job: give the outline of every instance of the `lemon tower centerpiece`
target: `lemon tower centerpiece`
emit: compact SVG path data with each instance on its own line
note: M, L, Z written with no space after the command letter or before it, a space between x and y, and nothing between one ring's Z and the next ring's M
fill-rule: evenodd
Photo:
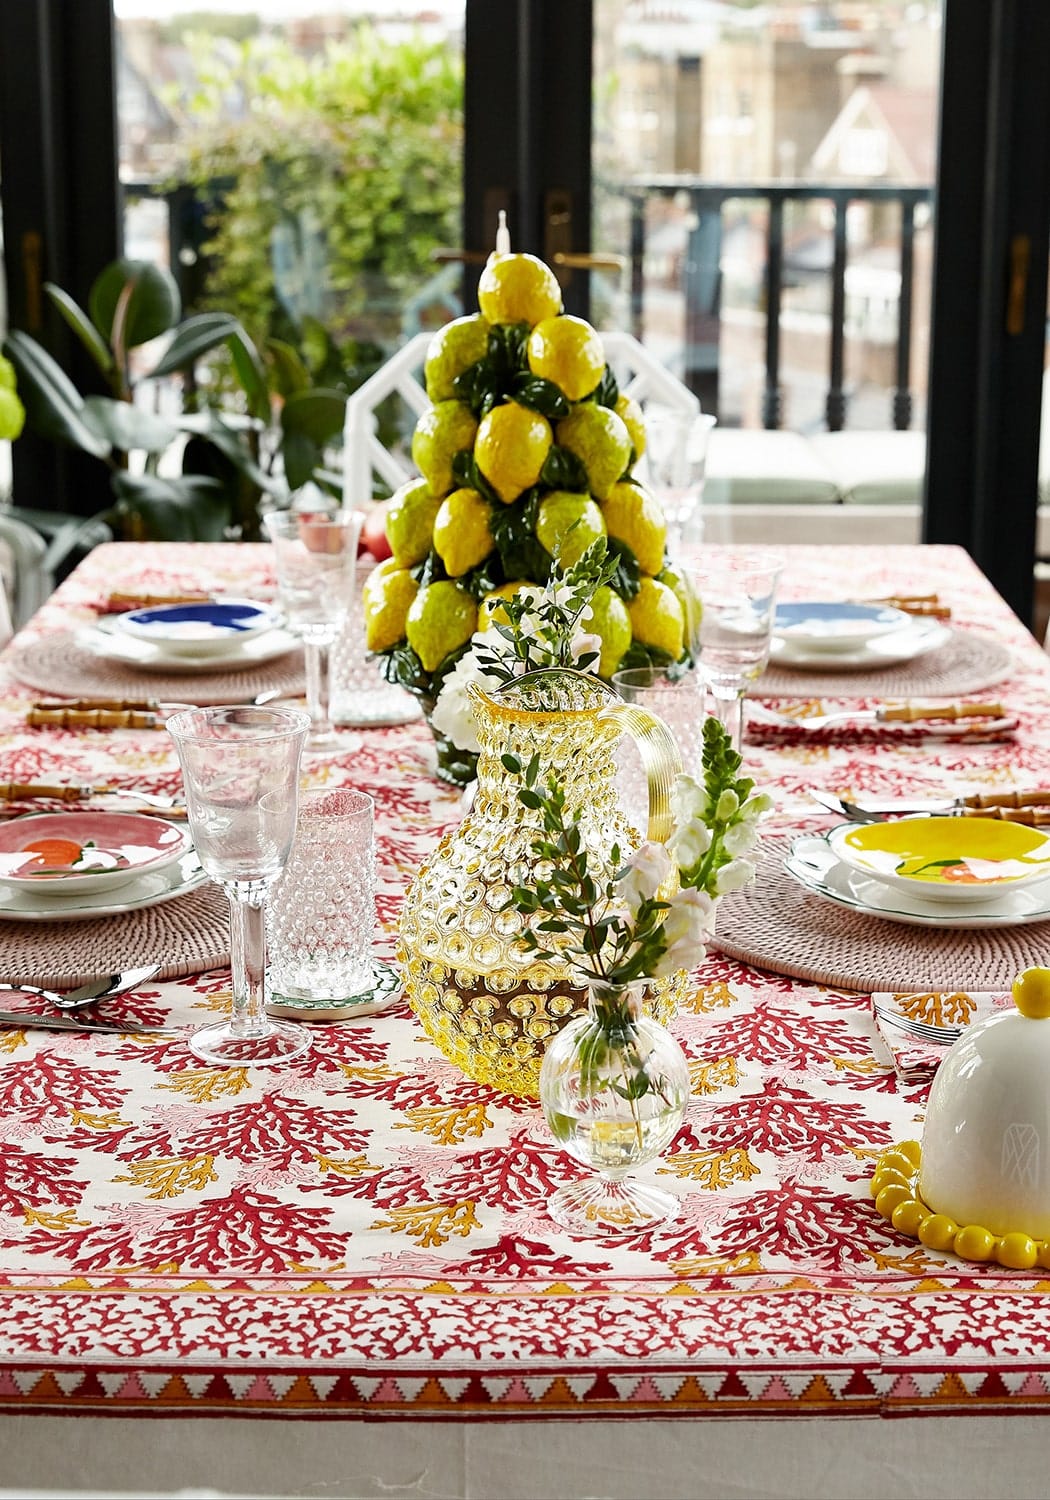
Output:
M661 504L633 472L647 442L639 404L619 390L598 333L587 321L563 312L560 286L552 270L532 254L512 253L502 221L496 244L478 284L479 312L446 324L433 338L423 370L430 405L418 419L410 449L420 476L402 485L387 503L386 532L393 555L372 572L364 590L367 647L385 658L386 675L418 695L429 720L446 678L500 609L502 599L548 579L553 565L570 566L600 536L618 557L615 575L595 593L586 629L601 639L599 674L607 679L621 666L673 664L687 659L686 595L666 556L666 527ZM439 775L464 782L474 775L476 754L436 730Z

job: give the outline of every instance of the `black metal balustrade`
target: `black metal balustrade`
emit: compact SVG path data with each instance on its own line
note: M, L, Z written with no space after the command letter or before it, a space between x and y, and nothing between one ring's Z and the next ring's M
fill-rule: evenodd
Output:
M847 245L847 209L854 203L899 205L900 212L900 283L892 416L894 428L906 431L912 420L913 399L910 387L916 208L932 202L933 188L860 184L728 184L677 175L632 181L630 191L631 326L635 337L643 338L647 205L654 197L670 199L687 207L690 218L683 276L686 359L683 380L701 399L704 409L718 415L723 207L728 201L757 200L768 204L765 277L765 374L761 417L766 428L778 428L781 421L780 356L785 257L784 210L789 203L827 201L833 208L828 387L825 399L825 418L829 431L840 431L846 422L847 396L844 388Z

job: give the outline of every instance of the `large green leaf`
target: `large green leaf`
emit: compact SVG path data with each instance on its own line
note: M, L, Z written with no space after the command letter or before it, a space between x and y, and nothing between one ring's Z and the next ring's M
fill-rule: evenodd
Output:
M311 378L309 370L298 352L292 345L282 340L271 338L266 341L266 352L273 372L274 386L279 395L286 398L301 391L309 390L311 386Z
M113 476L113 487L117 497L116 513L123 518L134 517L149 540L217 541L223 539L230 519L230 507L221 485L212 478L193 476L169 479L153 475L134 475L121 471Z
M87 315L69 294L55 284L47 282L43 288L67 324L77 336L102 373L107 375L114 367L113 353Z
M3 346L4 351L17 371L20 396L26 407L29 423L34 430L47 439L66 444L103 459L110 456L110 445L83 419L84 399L54 358L26 333L16 330L8 334Z
M286 437L294 432L304 434L322 446L338 437L343 431L347 399L345 394L335 390L320 388L291 395L286 401L281 411L281 426Z
M214 445L234 466L238 471L244 474L258 487L280 492L281 487L260 468L247 441L247 434L244 428L234 428L225 423L218 413L209 412L176 419L176 424L182 429Z
M314 470L322 455L322 449L306 433L294 431L285 435L282 442L282 452L286 480L289 490L295 491L307 483L313 476Z
M170 423L130 403L99 396L89 396L84 401L83 416L86 423L111 446L125 452L142 449L149 453L165 452L178 436L178 429Z
M127 350L148 342L166 332L177 324L181 313L181 301L176 281L170 272L149 262L121 259L108 265L96 279L89 294L89 310L92 321L103 337L112 342L114 318L126 287L131 287L124 320L122 346Z
M250 414L259 421L268 422L270 418L270 396L265 367L256 347L239 323L227 339L236 373L247 399Z
M236 318L222 312L208 312L189 317L179 326L163 355L146 378L164 376L180 371L226 341L240 326Z

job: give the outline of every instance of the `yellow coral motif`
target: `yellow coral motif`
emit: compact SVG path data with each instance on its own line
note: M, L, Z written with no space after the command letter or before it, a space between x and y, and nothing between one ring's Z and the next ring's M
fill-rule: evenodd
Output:
M887 1071L888 1065L880 1062L874 1058L831 1058L833 1067L838 1071L847 1072L863 1075L870 1075Z
M37 1225L50 1231L70 1230L77 1227L87 1227L89 1221L81 1220L75 1216L75 1210L71 1208L55 1212L23 1206L24 1221L28 1226Z
M392 1208L389 1218L376 1221L369 1226L373 1229L389 1229L396 1233L404 1233L416 1241L422 1249L445 1244L452 1234L464 1237L480 1225L475 1215L473 1200L449 1204L429 1203Z
M691 1257L671 1263L670 1268L675 1274L683 1276L709 1276L762 1274L763 1268L758 1252L744 1251L732 1257Z
M492 1124L487 1115L484 1102L478 1101L471 1105L423 1106L406 1110L407 1119L394 1125L394 1129L408 1129L428 1135L441 1144L455 1144L471 1137L480 1137Z
M368 1162L367 1158L362 1154L344 1161L339 1161L323 1156L316 1157L316 1161L321 1174L331 1172L338 1176L351 1179L380 1171L381 1168Z
M155 1199L165 1199L178 1196L187 1191L202 1191L211 1182L217 1181L218 1177L214 1170L214 1158L208 1153L185 1159L167 1158L131 1163L129 1174L115 1176L113 1182L126 1182L151 1189L145 1196Z
M403 1071L395 1069L386 1064L371 1065L351 1064L340 1064L340 1070L348 1081L369 1084L379 1083L404 1076Z
M692 1093L696 1095L709 1095L719 1093L722 1089L737 1086L740 1076L736 1056L727 1055L711 1061L690 1060L689 1065L689 1074Z
M74 1109L71 1118L71 1123L74 1127L79 1126L97 1130L110 1130L128 1128L131 1122L123 1120L117 1111L112 1111L100 1114Z
M734 997L727 984L723 980L712 985L698 988L683 1001L682 1008L699 1014L718 1008L727 1008L732 1005Z
M0 1052L14 1053L19 1047L26 1045L26 1034L23 1029L5 1028L0 1034Z
M893 995L894 999L902 1013L912 1019L935 1025L956 1025L965 1026L969 1024L975 1010L975 1003L972 996L964 992L930 992L916 994L906 993Z
M228 1067L221 1069L188 1069L172 1075L168 1081L156 1086L160 1089L184 1093L196 1102L209 1102L224 1096L235 1096L252 1087L247 1068Z
M747 1181L758 1174L759 1169L751 1161L745 1148L734 1148L722 1153L711 1150L679 1153L668 1158L665 1165L658 1170L662 1173L668 1174L697 1183L703 1190L718 1191L737 1181Z

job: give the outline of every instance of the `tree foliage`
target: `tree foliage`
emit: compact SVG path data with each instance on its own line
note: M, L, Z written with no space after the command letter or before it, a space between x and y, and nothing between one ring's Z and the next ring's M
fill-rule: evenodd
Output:
M196 57L198 85L183 107L190 119L177 176L193 184L209 206L207 305L236 315L258 344L279 333L284 315L272 269L273 245L279 232L298 245L311 238L322 246L323 286L308 289L321 302L310 307L337 341L358 337L396 340L404 299L434 274L430 250L459 240L462 79L461 59L454 51L416 39L394 44L362 25L351 43L330 44L312 57L298 54L282 39L265 35L219 49L212 38L189 38Z

